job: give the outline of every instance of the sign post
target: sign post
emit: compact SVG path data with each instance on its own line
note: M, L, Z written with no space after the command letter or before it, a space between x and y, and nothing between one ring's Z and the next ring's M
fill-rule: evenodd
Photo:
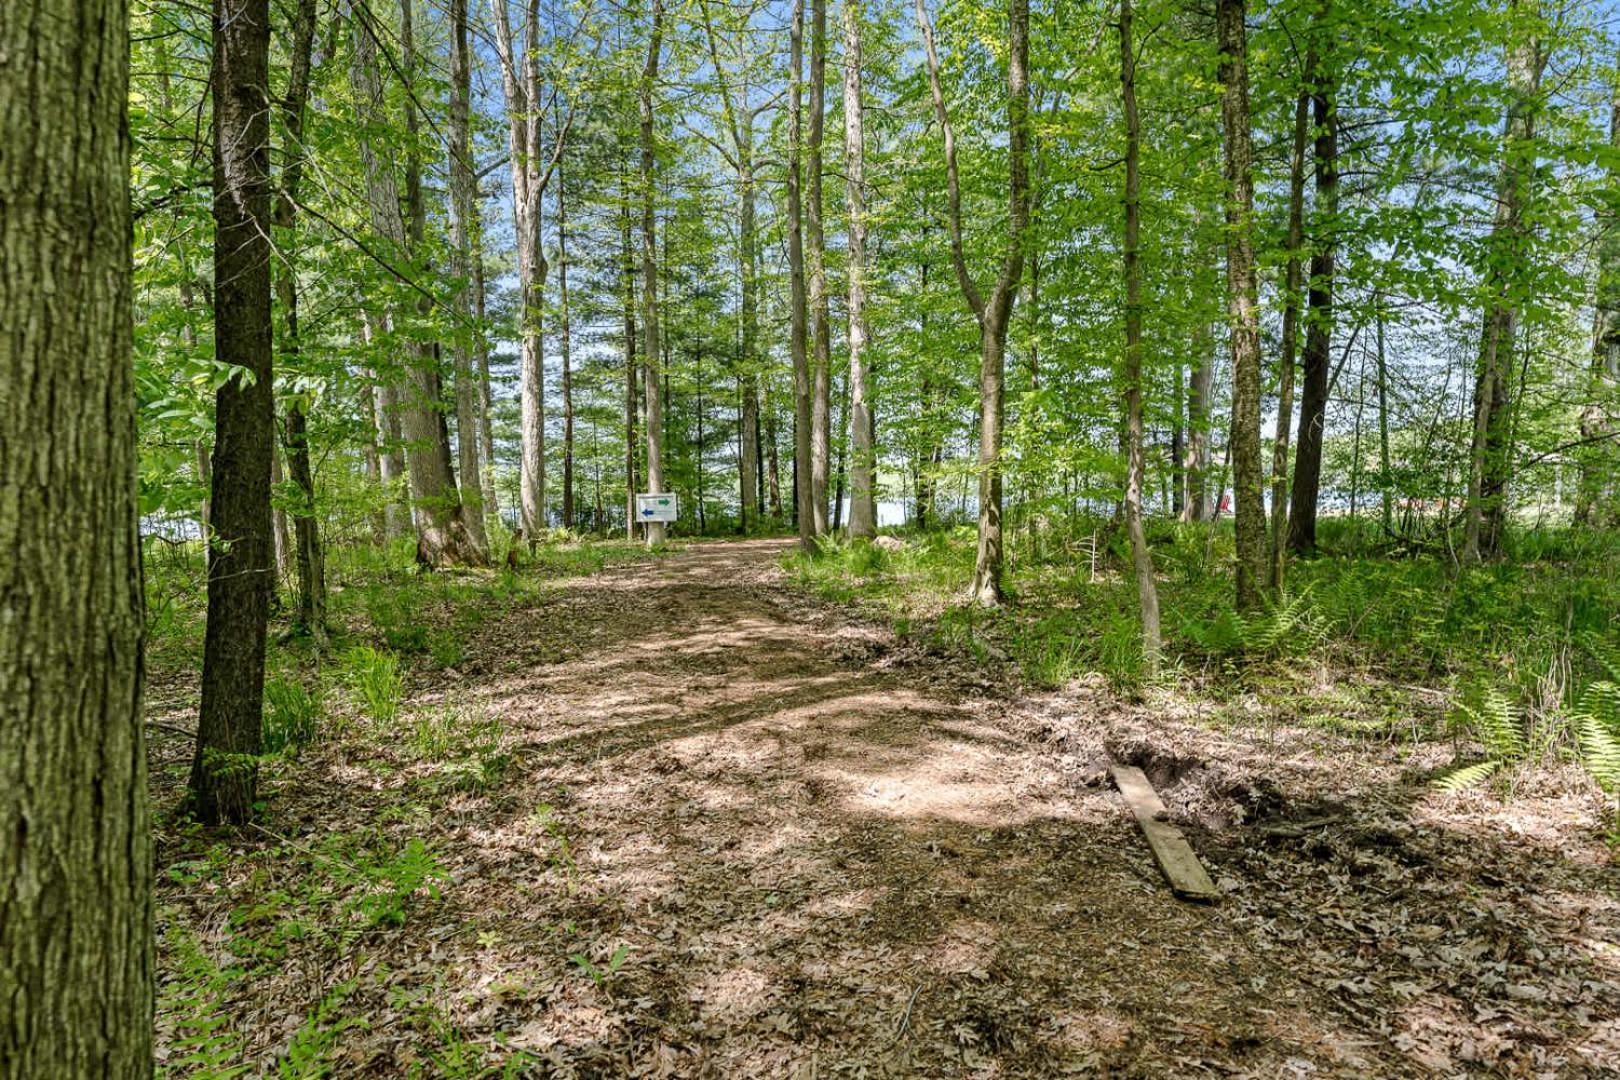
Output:
M637 493L636 498L636 519L644 525L653 522L674 523L678 518L678 496L673 493Z

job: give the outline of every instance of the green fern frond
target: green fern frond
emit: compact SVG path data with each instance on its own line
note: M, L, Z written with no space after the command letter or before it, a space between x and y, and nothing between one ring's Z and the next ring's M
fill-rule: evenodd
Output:
M1441 791L1456 793L1475 787L1497 771L1504 763L1499 759L1486 760L1457 768L1435 779L1434 786Z
M1580 708L1571 716L1584 766L1604 791L1620 794L1620 684L1609 682L1593 684L1583 696Z

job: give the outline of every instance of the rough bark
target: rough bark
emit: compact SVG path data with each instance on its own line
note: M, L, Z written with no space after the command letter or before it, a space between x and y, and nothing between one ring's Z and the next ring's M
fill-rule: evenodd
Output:
M920 0L916 0L916 15L923 40L936 121L942 130L947 180L947 212L952 260L960 288L980 328L980 415L978 540L971 596L979 604L992 607L1002 602L1003 537L1001 459L1005 342L1022 271L1029 216L1028 147L1029 88L1028 83L1028 0L1008 0L1008 110L1009 210L1003 262L988 297L981 293L968 269L964 252L960 189L954 133L946 110L932 28Z
M657 161L654 125L654 102L663 34L663 0L653 0L652 21L647 58L639 85L641 218L642 318L645 341L645 408L647 443L647 479L650 493L664 492L662 453L663 432L662 427L663 403L660 391L661 370L663 366L659 317L656 203ZM647 521L646 538L649 548L661 544L665 538L665 524L659 521Z
M1142 504L1145 475L1145 458L1141 351L1142 347L1142 286L1140 260L1140 125L1136 96L1131 0L1121 0L1119 28L1123 109L1126 127L1126 148L1124 198L1125 343L1123 369L1125 388L1125 427L1127 439L1127 469L1124 504L1126 526L1131 545L1133 566L1137 582L1142 632L1144 673L1151 679L1158 676L1161 648L1160 615L1151 553L1144 528Z
M135 399L132 360L127 7L123 0L39 0L0 19L0 267L0 551L0 831L0 1076L146 1078L152 1071L153 976L152 852L141 719L143 627L141 557L137 528Z
M1335 236L1338 195L1337 120L1331 80L1320 72L1311 98L1317 134L1314 147L1317 220L1310 267L1306 344L1303 355L1299 431L1289 515L1288 549L1297 554L1313 554L1316 549L1316 527L1331 364L1330 351L1334 314Z
M268 51L270 34L268 0L215 0L212 90L214 109L213 169L215 353L220 361L243 369L217 391L211 504L214 541L209 547L207 612L198 727L187 798L189 812L205 823L246 821L252 816L256 782L256 758L262 747L262 698L267 622L273 584L270 485L274 435L271 314Z
M1288 456L1293 407L1295 369L1298 357L1300 308L1303 279L1304 163L1310 123L1310 97L1307 89L1302 91L1296 100L1290 168L1284 307L1281 332L1282 338L1278 366L1278 421L1273 445L1271 541L1269 556L1269 588L1276 593L1283 588L1286 570L1286 547L1288 520ZM1314 74L1314 53L1308 53L1305 63L1305 79L1308 86Z
M814 532L819 536L829 533L828 493L831 458L831 376L829 304L827 290L823 186L823 159L826 69L826 0L811 0L809 129L806 150L808 201L806 210L808 299L811 339L812 388L811 449L811 504Z
M1257 302L1257 283L1253 239L1253 184L1244 0L1218 0L1217 21L1225 153L1227 248L1227 285L1233 371L1233 402L1229 453L1233 475L1236 548L1236 603L1244 611L1261 607L1266 568L1266 523L1263 499L1260 439L1260 347Z
M474 320L472 237L474 229L475 173L470 126L471 110L471 56L468 44L468 0L450 0L450 73L448 171L449 200L448 211L451 275L455 283L452 304L456 323L452 351L454 370L458 465L465 523L472 546L483 553L488 551L479 439L481 380L475 366L483 331L481 323Z
M848 232L848 336L851 438L850 471L851 502L849 532L852 538L870 538L876 534L875 451L874 417L869 404L870 389L865 350L869 334L866 310L866 217L862 83L861 16L860 0L844 0L842 12L844 43L844 122Z
M808 323L803 236L802 185L803 120L802 91L804 0L794 0L790 34L790 77L789 153L787 182L788 248L790 287L790 353L793 372L795 412L793 482L796 526L801 548L808 553L816 551L811 471L813 452L813 410L812 381L808 351Z
M1496 210L1488 248L1492 252L1483 291L1488 296L1476 380L1463 558L1472 562L1500 555L1507 514L1508 481L1511 467L1510 384L1519 312L1516 283L1529 238L1522 219L1530 196L1535 163L1534 134L1535 105L1547 56L1538 37L1515 24L1507 59L1508 105L1503 123L1501 171L1498 178ZM1536 0L1515 0L1510 7L1529 21L1537 17Z

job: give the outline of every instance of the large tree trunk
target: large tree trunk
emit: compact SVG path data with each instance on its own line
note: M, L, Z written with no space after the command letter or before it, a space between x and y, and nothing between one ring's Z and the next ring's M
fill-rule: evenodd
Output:
M472 238L474 226L475 174L470 126L471 108L471 57L468 44L468 0L451 0L450 82L448 167L449 191L449 241L452 277L455 283L452 307L455 319L453 350L458 463L466 527L472 546L481 552L488 552L479 445L479 422L481 383L474 361L483 332L481 323L474 321Z
M132 361L127 8L123 0L38 0L0 19L0 277L0 525L0 605L0 911L0 1076L144 1078L152 1074L153 967L152 852L141 719L143 618L141 560L137 528L135 398Z
M1028 76L1028 0L1008 0L1008 108L1009 214L1003 263L988 297L981 294L967 266L964 250L960 190L954 132L946 109L933 33L921 0L916 0L916 14L923 41L936 120L943 132L952 261L961 291L980 328L980 415L978 540L971 597L983 606L998 606L1002 600L1003 541L1001 460L1005 341L1022 272L1029 217L1028 146L1029 93Z
M875 462L875 435L872 411L869 404L870 388L864 351L869 335L866 311L866 246L867 228L864 182L864 153L860 0L844 0L842 14L844 38L844 107L847 211L848 215L848 332L851 439L850 472L851 502L849 532L852 538L870 538L876 534Z
M793 371L795 410L794 443L794 492L795 516L801 549L807 552L815 552L815 524L811 470L813 454L813 403L810 362L807 349L808 325L802 221L802 87L804 0L794 0L790 34L790 101L788 174L787 181L788 249L790 284L790 353Z
M1278 363L1278 417L1273 449L1271 496L1272 504L1269 562L1269 586L1273 592L1281 592L1285 580L1288 512L1288 455L1293 407L1295 369L1298 357L1299 325L1303 271L1302 262L1304 207L1304 159L1310 124L1310 97L1308 87L1314 76L1315 53L1307 52L1304 74L1306 85L1296 100L1290 169L1284 305L1281 348Z
M1296 554L1310 554L1316 551L1316 529L1325 424L1329 387L1335 257L1338 173L1337 162L1337 120L1331 76L1318 72L1318 84L1312 95L1317 134L1314 147L1317 227L1310 267L1309 300L1300 409L1300 426L1289 517L1288 548Z
M316 0L300 0L295 17L288 88L280 104L287 141L274 213L281 243L280 273L275 275L275 285L282 312L280 365L284 372L296 372L300 365L297 265L297 212L304 158L303 135L318 7ZM307 431L306 397L294 392L287 403L282 429L287 468L299 501L292 512L298 585L293 622L319 644L325 645L326 595L323 552L315 509L316 497Z
M417 527L419 557L433 566L448 562L481 563L486 554L473 545L466 529L455 479L448 465L448 451L434 346L424 344L410 350L416 354L407 363L406 385L395 391L414 517ZM374 32L366 17L355 18L355 47L351 73L363 126L358 140L373 228L397 251L407 256L415 249L425 213L420 199L419 170L414 151L406 155L406 207L411 225L408 232L392 164L374 144L371 133L385 125L384 97ZM410 70L408 18L401 21L406 71ZM401 13L409 12L408 0Z
M217 391L211 504L214 536L208 555L208 600L198 729L188 791L188 810L203 823L244 822L252 816L261 741L262 699L268 612L273 585L270 484L274 436L272 377L268 80L269 0L215 0L212 81L214 109L215 353L218 360L243 369L248 377L231 379Z
M1234 522L1236 538L1236 603L1241 610L1254 610L1262 605L1266 566L1266 523L1263 498L1260 441L1260 349L1257 304L1257 286L1253 239L1253 205L1252 156L1246 48L1246 0L1218 0L1217 20L1227 190L1227 279L1233 372L1233 396L1230 452L1235 500Z
M831 419L830 322L827 290L823 187L823 161L826 49L826 0L811 0L810 94L807 157L808 202L806 221L808 236L808 299L811 336L812 389L811 504L814 532L819 536L829 533L828 493L831 458Z
M1160 615L1151 553L1145 533L1142 506L1145 464L1141 349L1142 345L1142 289L1140 259L1140 215L1139 196L1140 128L1135 90L1135 53L1133 44L1131 0L1121 0L1119 30L1123 108L1126 125L1126 151L1124 197L1125 222L1123 255L1126 299L1124 366L1127 463L1124 509L1138 591L1142 630L1144 672L1150 680L1158 676L1161 648Z
M1537 0L1513 0L1510 6L1515 15L1510 30L1515 36L1507 57L1509 103L1503 125L1501 171L1498 182L1496 212L1488 247L1491 252L1484 285L1488 301L1477 372L1463 558L1474 561L1499 555L1507 513L1507 493L1512 453L1509 412L1511 375L1521 299L1516 283L1525 260L1528 237L1522 220L1531 192L1535 162L1533 146L1535 105L1547 56L1538 37L1526 25L1539 19Z
M663 403L660 391L662 359L658 302L658 283L656 200L656 148L654 134L654 100L663 33L663 0L653 0L652 23L646 62L639 87L642 254L641 258L642 278L643 329L645 336L645 407L647 442L647 479L650 493L664 492L662 453L663 431ZM646 538L649 548L662 544L665 538L665 524L660 521L647 521Z

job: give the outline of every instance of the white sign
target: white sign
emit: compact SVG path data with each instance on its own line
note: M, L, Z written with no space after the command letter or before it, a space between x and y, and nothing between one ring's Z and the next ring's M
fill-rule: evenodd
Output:
M638 494L636 498L637 520L641 522L675 522L678 516L678 497L673 493Z

